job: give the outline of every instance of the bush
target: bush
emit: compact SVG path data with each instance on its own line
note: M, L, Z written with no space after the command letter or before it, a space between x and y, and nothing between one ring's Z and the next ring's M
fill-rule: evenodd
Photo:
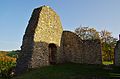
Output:
M10 57L5 54L0 54L0 75L1 73L2 77L4 77L8 78L12 76L11 72L12 72L16 65L16 58Z

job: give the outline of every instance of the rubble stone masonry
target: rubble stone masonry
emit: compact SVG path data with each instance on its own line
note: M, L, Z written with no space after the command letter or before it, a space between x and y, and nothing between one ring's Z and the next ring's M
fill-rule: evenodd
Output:
M56 62L58 60L59 62L58 56L57 56L60 52L60 46L62 31L63 31L59 16L48 6L43 6L35 9L34 10L30 19L28 26L27 26L25 34L23 38L23 42L21 48L21 52L17 61L17 63L16 72L20 72L29 68L34 68L42 66L45 66L50 64L49 59L49 45L51 44L55 45L57 49L56 52L55 56L56 60L55 58Z
M117 42L115 49L115 64L116 66L120 66L120 40L118 41Z
M54 10L53 10L48 6L43 6L35 9L34 10L30 19L24 35L23 38L22 46L21 47L21 52L17 61L16 72L18 74L29 69L30 68L37 68L42 66L46 66L52 64L62 63L69 62L87 64L100 64L102 63L101 46L100 40L86 40L84 41L79 38L75 33L68 31L63 31L59 16L58 16Z
M65 59L67 62L79 63L86 64L100 64L102 63L101 52L101 44L100 40L80 40L82 39L78 37L75 33L68 31L64 31L63 34L62 38L63 42L63 52L65 55L66 56Z

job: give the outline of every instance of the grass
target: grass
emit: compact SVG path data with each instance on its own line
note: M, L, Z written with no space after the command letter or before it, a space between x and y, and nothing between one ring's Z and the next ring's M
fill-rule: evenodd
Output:
M105 65L110 65L115 63L112 61L103 61L102 63Z
M79 79L82 77L80 76L85 77L87 76L88 77L94 76L93 77L95 76L96 77L120 77L120 67L113 67L111 71L111 69L109 70L110 69L105 69L104 66L96 65L85 65L77 64L70 63L66 64L52 65L51 66L43 67L37 69L33 69L24 73L24 74L17 76L11 79Z

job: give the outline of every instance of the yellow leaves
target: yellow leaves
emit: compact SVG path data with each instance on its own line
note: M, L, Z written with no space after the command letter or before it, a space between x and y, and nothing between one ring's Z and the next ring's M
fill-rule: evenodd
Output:
M5 62L11 62L16 63L16 58L15 58L5 55L9 53L0 53L0 61Z
M12 70L10 69L13 69L16 65L16 58L11 57L8 55L8 51L7 53L2 52L2 54L0 51L0 74L3 74L6 78L11 76L11 74Z
M4 55L0 55L0 61L7 62L11 62L15 63L16 62L16 58L11 57Z

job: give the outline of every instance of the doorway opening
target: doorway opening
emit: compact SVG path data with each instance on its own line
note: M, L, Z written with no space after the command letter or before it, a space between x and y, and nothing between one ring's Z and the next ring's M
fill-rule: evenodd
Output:
M50 43L48 47L49 49L49 63L52 64L56 64L56 58L57 48L55 44L51 43L51 45Z

